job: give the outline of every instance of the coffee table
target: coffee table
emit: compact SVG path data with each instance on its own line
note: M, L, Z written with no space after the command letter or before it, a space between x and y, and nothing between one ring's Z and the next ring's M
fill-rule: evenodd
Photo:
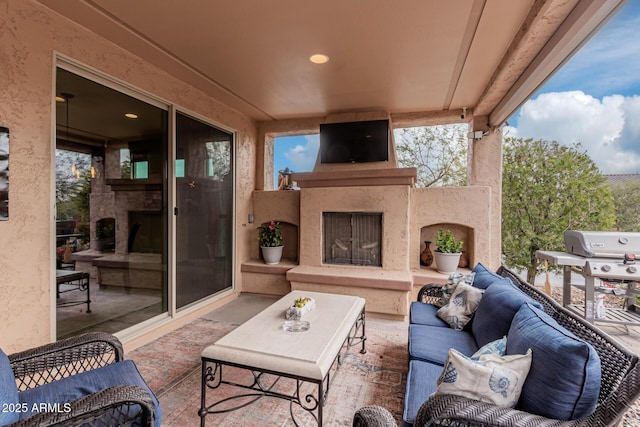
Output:
M289 409L294 425L298 425L294 412L294 406L310 413L320 427L323 423L323 410L332 380L350 346L361 344L361 353L365 353L365 301L360 297L294 290L207 348L202 351L202 382L200 418L202 427L204 427L207 414L218 414L240 409L263 397L272 397L290 401ZM282 329L286 310L298 297L309 297L315 299L315 309L305 314L302 320L310 322L309 331L291 332ZM245 389L245 393L229 397L224 397L207 406L206 401L207 390L218 390L222 384ZM252 379L244 384L225 379L223 367L241 368L251 371ZM281 377L295 380L295 385L289 394L275 387ZM312 383L311 391L303 396L301 386L305 383ZM239 399L237 406L230 406L230 401Z

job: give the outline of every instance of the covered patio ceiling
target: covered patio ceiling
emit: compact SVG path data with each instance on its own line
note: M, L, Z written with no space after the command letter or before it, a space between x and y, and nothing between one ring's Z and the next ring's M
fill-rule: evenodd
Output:
M487 117L489 126L500 125L523 103L623 4L625 0L462 0L452 1L430 0L317 0L311 1L289 0L208 0L159 1L155 0L37 0L43 4L258 121L319 117L341 112L382 111L390 113L399 122L415 123L421 117L467 113ZM320 65L312 64L308 57L318 53L327 55L330 61Z

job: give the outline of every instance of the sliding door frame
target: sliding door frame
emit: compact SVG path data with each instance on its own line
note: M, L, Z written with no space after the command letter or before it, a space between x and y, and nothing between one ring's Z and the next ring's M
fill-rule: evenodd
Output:
M167 311L153 317L115 334L121 339L133 338L188 314L211 302L236 292L236 220L237 204L236 200L237 164L237 130L150 93L137 88L126 82L110 76L101 71L81 63L55 51L52 72L52 104L51 127L52 131L51 144L51 196L50 200L51 222L51 234L50 243L51 253L55 252L56 239L55 234L56 207L55 196L55 167L56 127L55 106L56 70L60 68L164 110L168 112L167 129L168 140L166 173L167 191L167 285ZM176 116L177 112L232 134L232 215L230 227L231 245L231 287L197 301L178 311L176 304L176 180L175 172L176 148ZM50 336L52 341L56 341L56 298L55 257L52 257L50 265Z
M170 186L172 206L171 219L172 228L171 226L173 249L171 252L173 257L172 272L173 273L171 290L173 305L175 313L187 313L214 299L220 298L236 291L236 255L237 251L236 244L237 239L236 226L237 202L236 196L237 168L237 130L182 107L174 105L174 110L171 115L172 131L172 141L171 145L172 157L170 170L172 171L170 182ZM177 243L176 229L177 191L176 193L177 179L175 172L175 166L177 145L176 128L176 122L177 112L192 119L197 120L205 124L219 129L230 134L232 139L231 147L232 151L232 160L231 164L232 172L232 197L231 228L230 232L231 244L231 287L222 290L216 293L188 305L178 310L176 302L177 281L176 272L176 241Z

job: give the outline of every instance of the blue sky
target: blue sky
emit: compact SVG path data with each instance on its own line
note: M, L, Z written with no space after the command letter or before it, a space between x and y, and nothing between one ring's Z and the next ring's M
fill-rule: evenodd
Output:
M604 174L640 173L640 0L629 0L627 4L596 34L519 110L508 121L505 131L507 135L515 137L554 140L564 144L580 143Z
M640 0L629 0L625 6L593 37L526 103L509 120L504 132L507 136L538 139L555 140L563 144L580 143L604 174L630 173L640 173ZM275 149L274 162L276 172L288 167L296 172L311 171L314 165L319 143L318 135L306 137L294 137L278 138Z
M315 163L319 146L319 134L306 136L290 136L277 138L274 151L274 171L280 171L287 167L294 172L305 172L312 171ZM274 173L274 186L277 187L277 173Z

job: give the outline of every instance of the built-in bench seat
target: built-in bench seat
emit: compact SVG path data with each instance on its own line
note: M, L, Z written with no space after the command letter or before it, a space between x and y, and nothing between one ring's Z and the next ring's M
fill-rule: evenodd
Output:
M367 301L367 312L394 318L404 319L408 314L408 303L413 287L413 275L408 271L395 271L378 268L343 266L298 266L287 271L286 278L291 284L291 290L303 290L365 297Z

